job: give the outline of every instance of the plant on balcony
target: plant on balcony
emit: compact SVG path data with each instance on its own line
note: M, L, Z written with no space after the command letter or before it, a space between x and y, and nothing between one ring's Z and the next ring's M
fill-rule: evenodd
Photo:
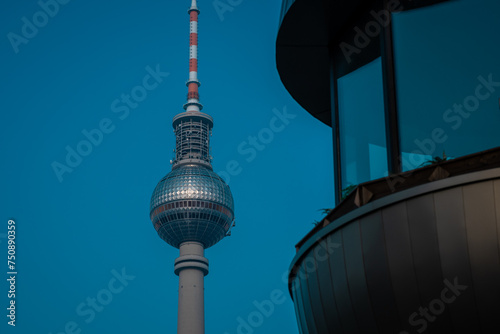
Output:
M323 215L327 216L333 209L329 208L322 208L324 209L320 209L317 211L321 211ZM321 221L315 221L314 220L313 225L317 226L319 226L317 225L321 223Z
M352 191L356 189L357 185L356 184L352 184L342 189L341 200L344 200Z
M450 160L446 155L445 151L443 149L443 153L442 157L436 156L433 158L426 161L419 166L419 167L423 167L440 163L446 161Z

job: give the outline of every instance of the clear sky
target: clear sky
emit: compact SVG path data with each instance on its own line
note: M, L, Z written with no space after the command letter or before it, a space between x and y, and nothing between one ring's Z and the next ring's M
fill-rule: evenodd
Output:
M158 181L169 171L175 140L170 120L181 111L187 95L189 28L189 0L97 1L58 0L58 8L53 0L4 1L0 17L0 93L0 144L2 156L0 167L0 274L5 277L7 219L14 219L17 224L16 329L7 326L8 284L3 278L0 284L0 333L176 333L178 277L172 271L178 251L159 239L149 219L149 199ZM309 115L290 96L281 83L275 65L275 44L282 0L219 0L228 6L223 14L217 11L212 0L200 0L199 69L201 103L215 121L212 149L214 170L227 178L235 200L236 226L230 236L205 252L210 262L210 273L205 280L206 333L235 334L241 321L253 320L255 334L298 333L294 311L283 277L295 253L294 245L322 218L321 209L334 206L331 129ZM451 139L434 150L438 156L444 149L451 157L498 145L498 87L457 129L443 118L455 103L462 103L475 92L481 77L500 82L498 0L484 0L479 7L474 0L461 0L428 10L400 14L394 19L400 113L407 127L403 135L403 148L409 152L436 127L443 127ZM282 297L261 321L251 316L272 295ZM373 92L352 89L350 94L371 101ZM371 131L371 123L359 128L360 133ZM43 6L51 15L40 14Z
M172 118L181 111L187 92L189 18L187 12L191 0L99 1L70 1L47 9L54 14L45 21L38 1L25 0L17 2L4 2L0 15L1 93L0 240L1 274L5 275L7 219L14 218L17 224L16 329L6 325L7 281L0 282L0 332L5 333L138 333L176 333L178 277L173 274L173 263L179 252L158 237L149 219L149 200L155 185L169 170L175 141L171 125ZM277 305L253 333L297 333L294 309L282 277L295 253L294 246L322 216L319 209L333 207L331 141L331 129L313 118L292 99L279 80L275 62L275 45L281 1L242 1L220 17L210 0L200 0L200 96L206 112L214 117L215 125L212 143L215 172L233 172L229 181L235 200L236 225L231 236L206 251L211 270L205 281L206 333L237 333L238 317L246 320L258 307L253 303L268 300L271 294L283 293L284 302ZM269 133L271 120L286 111L289 117L276 122L280 131ZM158 83L148 78L147 96L143 97L144 77L156 70ZM126 105L121 96L133 94L142 101ZM67 161L68 149L86 153L80 160L73 156ZM260 137L264 138L252 152L249 136ZM30 38L9 41L10 32ZM94 135L91 147L81 142L87 140L85 133ZM240 168L227 168L227 163L235 160ZM32 24L35 19L40 27L30 28L24 17ZM101 138L94 129L105 132ZM53 167L61 168L58 177Z

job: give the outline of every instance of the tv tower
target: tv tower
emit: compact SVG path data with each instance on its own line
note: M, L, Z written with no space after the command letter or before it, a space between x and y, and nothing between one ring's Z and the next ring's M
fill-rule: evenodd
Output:
M173 120L173 126L176 137L175 157L171 162L173 170L160 180L153 193L150 204L150 218L158 234L164 241L180 250L180 256L175 260L174 273L179 276L178 320L177 334L204 334L204 277L208 274L209 262L204 256L204 250L214 245L229 234L234 222L234 204L230 189L223 179L212 170L210 150L210 139L214 122L211 116L201 112L203 107L200 103L198 89L200 85L198 78L198 19L199 11L196 0L192 0L191 6L188 11L190 18L190 49L188 91L187 102L184 106L185 111L175 116Z

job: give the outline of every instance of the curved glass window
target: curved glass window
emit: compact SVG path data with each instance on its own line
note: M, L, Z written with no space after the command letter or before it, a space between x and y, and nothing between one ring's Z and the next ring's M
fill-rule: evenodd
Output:
M500 2L496 0L457 0L415 10L393 14L394 48L398 104L398 108L403 170L413 169L421 166L436 157L454 158L492 148L500 145L500 111L499 107L500 87L500 44L498 36L500 29Z
M340 161L342 176L342 189L347 189L351 186L387 175L387 156L384 111L383 85L381 57L348 74L337 79L339 120L340 149L341 155Z

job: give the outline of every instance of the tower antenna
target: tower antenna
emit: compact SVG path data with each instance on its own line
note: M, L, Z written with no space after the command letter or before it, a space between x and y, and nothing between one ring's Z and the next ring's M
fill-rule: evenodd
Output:
M184 109L188 112L200 112L203 108L203 107L199 100L199 89L200 83L198 79L198 18L200 11L197 6L197 0L192 0L192 4L188 12L190 16L190 39L189 62L189 80L187 81L188 91L187 102L184 106Z

